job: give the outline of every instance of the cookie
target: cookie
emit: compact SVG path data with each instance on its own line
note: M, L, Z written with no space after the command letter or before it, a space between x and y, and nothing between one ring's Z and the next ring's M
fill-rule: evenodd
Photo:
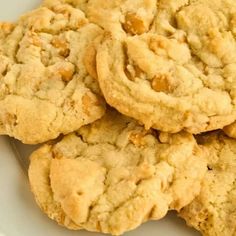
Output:
M114 0L91 0L87 1L83 0L45 0L44 5L52 7L57 5L59 3L66 3L74 6L83 10L88 18L90 22L94 23L98 25L104 29L109 32L116 38L125 37L128 33L128 35L132 35L141 34L147 32L151 29L155 16L156 11L157 9L156 4L156 0Z
M205 236L236 236L236 141L225 136L221 133L215 133L213 134L207 134L200 138L201 144L205 146L206 150L208 150L208 170L205 178L203 182L200 194L196 198L195 200L181 211L180 216L184 218L189 226L193 227L200 231Z
M135 121L114 111L109 111L102 119L82 128L75 132L66 136L61 140L53 144L46 144L32 154L29 170L29 178L32 191L38 204L45 213L60 224L69 228L108 233L115 235L119 235L127 231L134 229L147 220L158 220L165 216L168 210L179 210L191 202L200 190L201 183L207 168L204 151L196 143L192 135L184 132L177 134L158 133L152 130L147 131Z
M236 58L236 44L235 40L236 32L236 2L233 0L215 0L211 1L199 0L190 0L190 4L184 7L177 13L176 18L178 28L186 32L187 41L191 48L193 53L203 62L204 62L208 70L216 69L224 69L226 72L222 74L226 77L226 82L229 80L227 72L231 70L230 66L235 68ZM228 89L227 85L225 89Z
M177 132L181 130L186 130L191 133L197 133L222 128L236 119L236 109L234 95L234 86L235 80L231 79L234 74L234 64L227 65L223 68L209 70L209 72L204 72L205 64L196 57L192 55L192 51L188 43L184 41L184 38L180 37L180 33L168 37L157 34L150 33L137 36L127 37L122 40L115 40L109 37L104 41L103 45L99 47L97 55L97 67L99 84L107 102L122 113L132 117L142 122L148 128L152 127L167 132Z
M95 24L90 24L82 11L71 6L62 4L53 9L41 7L23 16L17 23L11 32L1 33L0 37L0 56L1 60L0 77L0 134L5 134L16 138L27 144L41 143L48 140L56 138L61 134L66 134L71 132L102 117L105 111L105 106L96 78L91 74L92 68L96 73L96 65L89 62L93 59L88 56L87 48L103 34L103 30ZM1 43L2 39L5 43Z

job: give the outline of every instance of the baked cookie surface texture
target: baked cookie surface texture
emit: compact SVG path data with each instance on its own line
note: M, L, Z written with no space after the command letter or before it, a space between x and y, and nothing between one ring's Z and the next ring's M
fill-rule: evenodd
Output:
M125 37L127 33L127 35L131 35L142 34L149 31L152 27L157 9L157 0L87 0L44 0L43 4L46 6L53 7L57 5L57 4L66 3L76 7L84 11L86 15L90 22L94 23L101 27L106 31L112 34L114 38L118 38Z
M116 38L112 36L107 36L97 53L97 67L99 84L107 102L121 112L142 122L147 128L152 127L167 132L173 133L182 130L197 134L203 132L223 128L236 120L236 85L236 19L236 2L232 0L219 0L207 1L196 0L188 1L160 0L156 6L155 18L150 29L139 35L133 35L127 34L126 37Z
M224 127L223 130L225 134L229 137L234 138L236 139L236 122L233 123L229 125Z
M32 154L29 172L30 184L36 200L41 209L51 218L55 220L60 224L73 229L81 229L118 235L130 230L134 229L147 220L157 220L165 216L168 210L179 210L191 202L199 192L202 180L206 172L205 154L201 147L197 145L192 135L184 132L172 135L165 133L159 134L155 131L147 131L136 122L113 111L109 111L102 119L90 125L83 127L76 132L66 136L60 141L54 144L46 144Z
M90 43L94 41L103 34L103 30L95 24L89 23L82 11L69 5L62 4L53 9L41 7L23 16L14 26L2 24L0 39L0 134L6 134L16 138L25 143L32 144L39 143L58 137L61 133L66 134L76 130L82 126L90 123L102 117L105 110L104 102L100 95L100 91L98 87L98 83L88 71L89 65L87 57L87 49Z
M208 170L203 182L200 194L196 198L195 200L181 211L180 216L184 218L189 226L193 227L200 231L205 236L236 236L236 140L228 138L221 133L213 133L215 134L205 135L199 138L200 143L208 150Z

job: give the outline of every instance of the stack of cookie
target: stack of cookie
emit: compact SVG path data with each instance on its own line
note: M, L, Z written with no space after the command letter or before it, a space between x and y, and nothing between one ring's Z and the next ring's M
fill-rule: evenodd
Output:
M194 227L206 236L236 236L236 139L236 45L236 0L45 0L39 8L21 17L16 24L6 23L0 24L0 134L12 136L26 144L45 143L30 156L29 178L32 191L39 206L48 216L67 228L75 230L83 229L117 235L136 228L144 222L163 218L169 210L175 210L185 219L188 225Z

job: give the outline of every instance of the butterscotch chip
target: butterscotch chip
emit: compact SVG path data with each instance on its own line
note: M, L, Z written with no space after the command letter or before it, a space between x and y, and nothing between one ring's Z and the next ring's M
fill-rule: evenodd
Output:
M146 145L145 139L143 138L147 135L147 131L142 131L144 132L134 132L130 134L129 139L135 146L141 147Z
M224 127L223 130L225 134L232 138L236 138L236 123L235 122L229 125Z
M0 24L1 34L5 33L4 34L6 35L10 33L11 33L15 26L14 24L7 22L1 22Z
M98 98L94 97L92 93L85 93L87 94L83 95L82 100L82 106L84 113L88 115L88 116L92 115L89 113L92 112L90 108L92 106L97 106L101 105L102 101L97 99Z
M70 67L59 68L58 72L61 76L63 81L68 82L73 79L73 75L75 71L74 70L74 66L68 66Z
M160 76L155 76L153 80L152 81L152 87L155 91L160 92L171 92L172 88L171 87L170 82L168 78L168 75L158 75Z
M68 82L72 80L75 73L75 68L74 64L73 64L69 62L58 62L51 66L48 66L48 70L49 78L50 76L52 80L54 78L56 79L61 80L65 82Z
M179 210L191 202L200 190L202 180L206 171L205 151L197 145L192 135L184 132L175 135L167 134L163 144L152 132L148 132L134 120L123 116L116 112L110 110L102 119L82 128L77 132L66 136L60 141L52 145L46 144L34 152L30 159L29 177L32 190L38 204L47 215L62 225L71 228L120 235L125 232L134 229L148 220L158 220L165 216L168 210Z
M236 231L236 177L236 141L225 136L220 132L216 133L208 134L198 138L200 143L204 146L206 151L207 151L208 169L207 173L203 181L201 191L194 201L187 206L180 212L180 216L184 218L189 226L193 227L200 231L204 236L213 236L217 235L222 236L234 236Z
M54 10L47 7L41 7L23 16L14 26L0 25L2 29L0 35L0 56L1 60L0 71L0 134L5 134L16 138L25 143L31 144L40 143L57 137L61 134L71 132L102 117L105 112L104 103L100 95L97 83L89 74L83 62L87 47L99 36L103 35L103 30L99 27L93 24L89 23L82 11L67 4L60 4ZM84 108L84 97L88 94L92 101L100 101L94 102L86 103L86 111ZM14 120L8 118L13 116Z
M140 34L144 33L148 30L144 23L142 19L134 13L127 13L127 15L125 17L125 24L124 22L123 26L125 30L125 31L131 34Z
M59 52L60 55L66 58L67 57L69 56L70 52L69 46L67 42L65 42L67 41L62 39L56 38L55 37L52 41L52 45L57 48L58 48Z

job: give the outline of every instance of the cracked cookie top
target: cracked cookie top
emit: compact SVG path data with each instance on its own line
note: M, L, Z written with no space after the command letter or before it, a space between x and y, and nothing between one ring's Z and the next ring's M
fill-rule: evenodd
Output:
M90 22L94 23L98 25L108 32L110 32L115 38L119 38L124 37L127 35L138 35L149 31L151 28L155 18L155 14L157 9L156 4L156 0L105 0L87 0L89 1L81 0L44 0L44 5L51 7L55 6L63 2L74 6L83 10Z
M97 55L97 69L99 73L98 80L106 101L125 115L130 116L142 122L148 128L152 127L167 132L177 132L181 130L185 130L191 133L199 133L222 128L234 122L236 118L235 99L236 38L236 4L234 0L140 0L136 1L126 0L56 0L45 0L43 4L53 9L59 4L66 4L81 9L89 20L103 28L107 32L104 42Z
M234 80L234 64L230 64L219 70L213 70L208 73L204 73L204 64L192 55L188 44L179 40L177 37L169 38L160 35L148 33L140 36L128 37L121 41L111 39L107 39L98 51L97 58L97 67L99 83L107 102L121 112L142 122L147 128L152 127L167 132L177 132L184 129L192 133L198 133L219 128L231 123L235 120Z
M232 0L216 0L212 1L160 0L157 5L157 10L152 29L147 33L125 37L120 39L108 36L98 50L97 59L98 80L103 93L108 103L124 114L132 117L142 122L147 128L152 127L167 132L177 132L181 130L186 130L191 133L198 133L223 128L236 120L236 43L235 27L236 3Z
M208 153L207 157L208 159L208 170L203 182L200 194L196 198L195 200L181 211L180 216L184 218L189 226L193 227L200 231L203 235L210 236L234 236L236 233L236 141L226 137L221 133L205 134L197 140L203 145L204 145Z
M82 11L71 6L61 4L53 9L45 7L41 7L25 15L13 26L9 24L1 24L0 45L0 133L12 136L20 140L25 143L31 144L40 143L55 138L61 133L66 134L98 119L104 114L104 102L100 95L100 91L96 79L96 65L91 63L91 42L95 48L96 43L103 34L103 30L95 24L90 24Z
M206 164L204 151L196 143L192 135L184 132L177 134L158 133L152 130L147 131L135 121L121 115L114 111L109 111L102 119L80 129L76 132L66 136L62 140L52 144L46 144L32 154L29 171L29 177L32 190L39 205L48 216L66 227L76 229L82 229L118 235L137 227L142 223L150 219L157 220L165 216L168 210L178 210L190 203L200 190L201 182L206 171Z

